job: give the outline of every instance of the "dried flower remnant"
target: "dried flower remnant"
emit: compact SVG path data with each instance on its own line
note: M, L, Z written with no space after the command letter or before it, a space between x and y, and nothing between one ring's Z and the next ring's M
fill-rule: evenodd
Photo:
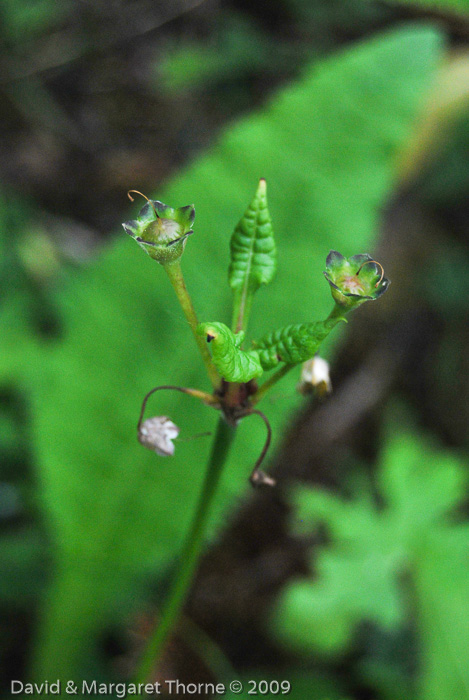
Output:
M260 469L256 469L251 473L250 480L251 485L255 487L261 487L263 486L272 487L276 486L276 480L270 476Z
M173 456L175 447L172 441L179 435L180 429L167 416L155 416L146 420L139 426L138 435L138 439L141 444L161 456Z

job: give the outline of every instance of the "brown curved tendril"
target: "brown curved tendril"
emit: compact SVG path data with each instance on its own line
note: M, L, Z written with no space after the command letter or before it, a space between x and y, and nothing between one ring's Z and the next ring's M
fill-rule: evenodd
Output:
M163 385L154 388L147 393L143 400L137 426L137 430L139 431L142 423L147 403L151 395L156 392L162 390L169 390L178 391L195 397L201 400L208 405L214 406L216 402L213 396L202 391L173 385Z
M148 197L139 191L132 189L127 192L127 195L131 202L135 201L133 197L132 197L130 193L134 193L139 195L143 197L151 206L152 207L157 218L159 218L159 216L153 203Z
M253 486L276 486L276 481L259 468L263 461L271 443L272 431L270 423L264 413L256 409L252 409L244 415L249 415L256 414L260 416L266 425L267 431L267 437L263 448L256 462L249 478L250 481Z
M375 288L377 288L383 279L384 277L384 269L382 265L377 261L373 260L367 260L361 264L356 274L358 276L363 267L367 264L373 263L377 265L381 268L381 274L380 278L376 284L375 283Z

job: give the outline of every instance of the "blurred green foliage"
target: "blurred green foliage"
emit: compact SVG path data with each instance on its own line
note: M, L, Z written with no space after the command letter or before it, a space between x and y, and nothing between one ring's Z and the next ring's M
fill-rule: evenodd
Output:
M397 2L402 4L417 5L421 5L429 9L436 9L444 11L456 11L465 13L469 12L469 4L468 0L394 0Z
M467 575L467 547L469 531L467 524L462 524L458 511L467 491L467 473L461 460L455 455L436 450L434 445L411 433L401 432L402 418L391 422L390 434L383 452L377 479L379 503L369 484L355 476L349 485L353 495L346 499L318 489L299 487L292 497L295 507L293 523L296 531L304 536L323 523L330 541L311 557L314 579L295 580L286 587L275 607L272 622L277 637L303 654L319 653L336 655L345 653L357 637L358 625L368 622L390 632L396 632L416 619L419 675L413 684L409 677L401 689L395 685L398 674L380 669L379 678L393 678L393 686L388 688L389 697L417 697L427 700L468 697L469 641L469 579Z
M271 62L274 52L274 47L265 34L244 16L231 12L226 14L225 20L216 35L216 40L204 44L194 41L180 45L168 46L165 56L158 64L157 70L161 83L166 89L177 92L188 89L207 88L220 81L242 77L253 70L269 66L273 69Z
M393 13L388 7L372 2L367 3L362 0L284 0L271 6L267 23L262 11L254 7L247 13L228 6L220 8L216 29L207 35L168 39L164 51L157 53L154 70L155 86L158 91L166 91L170 94L190 93L197 98L202 90L207 98L210 94L224 111L236 105L247 109L255 98L256 84L276 83L280 78L291 79L298 75L305 63L336 47L344 33L351 36L381 22Z
M19 3L14 0L3 0L1 8L1 16L3 25L2 32L8 40L15 42L36 36L56 29L67 16L70 3L66 0L59 5L53 0L31 0L27 2Z

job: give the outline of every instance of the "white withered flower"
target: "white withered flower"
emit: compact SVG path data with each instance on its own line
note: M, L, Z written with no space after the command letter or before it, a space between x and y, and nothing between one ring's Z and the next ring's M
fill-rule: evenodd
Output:
M300 381L298 388L299 392L306 394L316 388L320 395L329 394L332 390L332 386L329 371L329 363L318 355L316 356L304 363L303 362Z
M138 439L141 444L161 456L170 456L174 455L175 446L172 441L178 436L180 430L167 416L155 416L144 421L140 426L138 433Z

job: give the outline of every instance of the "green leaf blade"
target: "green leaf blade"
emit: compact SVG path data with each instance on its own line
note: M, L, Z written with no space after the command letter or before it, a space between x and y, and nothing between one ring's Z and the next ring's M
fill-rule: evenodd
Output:
M234 306L234 328L239 331L246 324L252 302L252 297L259 287L271 283L276 271L276 261L277 255L271 220L267 204L266 180L261 179L254 197L235 229L230 242L231 260L228 276L230 286L235 291Z
M330 321L290 325L274 331L255 343L262 367L266 370L274 368L280 361L289 364L299 364L312 358L318 351L320 346L340 319L328 320Z

